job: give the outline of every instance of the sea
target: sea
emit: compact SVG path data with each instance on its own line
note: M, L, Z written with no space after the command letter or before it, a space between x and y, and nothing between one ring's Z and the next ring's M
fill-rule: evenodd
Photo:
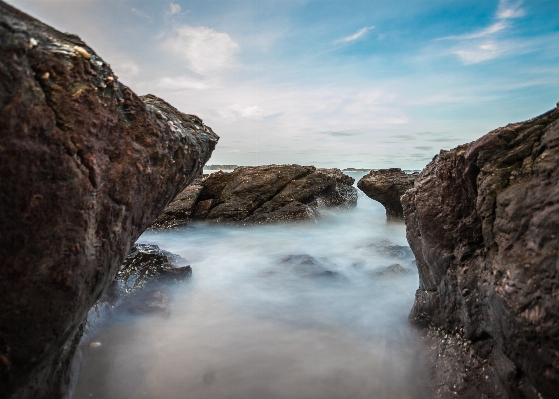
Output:
M418 285L417 267L407 244L403 222L388 222L382 205L359 192L357 206L349 209L323 209L317 221L253 226L231 226L194 223L182 229L143 233L138 242L152 244L183 257L192 268L192 278L171 288L172 298L168 315L145 315L117 314L105 321L82 344L82 360L73 398L220 399L390 399L416 399L432 397L427 384L429 368L426 362L426 350L417 330L407 321ZM347 173L358 180L365 173Z

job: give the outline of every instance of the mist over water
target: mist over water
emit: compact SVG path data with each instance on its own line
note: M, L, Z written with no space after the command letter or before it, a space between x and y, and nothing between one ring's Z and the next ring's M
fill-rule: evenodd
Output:
M403 223L387 223L383 206L359 193L358 205L355 209L327 211L318 222L249 227L194 225L186 229L144 234L138 242L158 244L161 248L184 257L193 268L193 277L174 289L171 312L168 317L121 315L100 328L92 340L102 342L100 347L84 347L84 359L73 398L209 398L213 399L302 398L332 399L343 398L428 398L422 359L422 343L407 320L418 284L417 269L405 251L388 253L381 248L407 245ZM409 270L408 274L386 274L385 268L396 263Z

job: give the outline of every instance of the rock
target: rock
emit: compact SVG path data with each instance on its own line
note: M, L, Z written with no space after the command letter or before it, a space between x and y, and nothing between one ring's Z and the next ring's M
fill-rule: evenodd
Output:
M118 289L122 292L130 293L139 289L151 286L159 286L173 282L178 282L183 281L191 276L192 271L190 266L183 266L186 262L182 257L160 249L157 245L149 244L135 244L130 253L124 261L114 281L119 286Z
M63 34L0 1L0 210L0 263L3 269L0 284L0 397L35 398L66 397L71 379L71 364L87 312L114 278L132 244L163 210L168 203L198 175L219 138L195 116L183 114L155 96L138 97L115 76L107 63L75 35Z
M406 246L400 246L395 244L389 240L381 240L380 242L367 245L366 248L370 249L375 255L388 258L403 259L413 258L413 254L410 247Z
M317 169L312 166L286 165L270 165L253 167L240 167L229 173L216 172L196 183L202 187L195 204L175 201L170 205L151 228L158 228L173 225L185 224L189 219L202 219L217 223L257 224L291 220L307 220L318 216L320 206L355 206L357 199L357 191L352 185L355 179L343 174L339 169Z
M186 220L190 217L196 208L196 203L203 187L195 182L188 186L171 202L160 216L156 220L152 225L151 228L156 229L164 229L176 227L186 224Z
M115 278L103 296L90 312L89 321L97 317L106 303L115 308L137 314L150 313L163 313L167 315L169 311L170 294L167 289L171 284L181 282L189 278L192 274L191 266L183 266L187 262L179 256L160 249L157 245L149 244L135 244L121 266Z
M356 186L363 191L367 196L379 202L385 207L386 211L387 219L392 220L399 220L403 219L403 210L400 198L408 189L412 188L417 177L417 173L408 174L398 168L392 168L388 169L371 170L370 173L361 178Z
M410 317L412 321L458 334L472 344L472 352L480 362L474 364L460 363L459 356L450 356L436 365L436 386L451 385L457 369L468 378L468 389L475 387L477 393L472 397L465 388L454 397L521 398L556 398L559 382L559 203L559 108L535 118L494 130L472 143L442 152L419 174L414 187L402 197L408 240L416 257L420 278L420 285Z
M399 264L394 264L384 268L381 268L373 272L373 275L379 277L386 277L406 275L411 273L411 271L410 270L405 268Z
M279 262L282 266L287 267L296 274L303 277L337 277L341 275L337 272L331 271L315 258L307 254L302 254L298 255L288 255L281 259Z

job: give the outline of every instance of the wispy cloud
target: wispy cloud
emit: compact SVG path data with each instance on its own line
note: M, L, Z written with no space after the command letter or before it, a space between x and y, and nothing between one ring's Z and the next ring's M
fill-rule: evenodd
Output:
M195 27L185 25L181 25L175 29L175 35L164 41L163 46L166 49L173 52L185 60L189 69L201 75L208 76L221 71L233 65L235 60L235 54L239 52L240 47L227 33L219 32L205 26Z
M497 38L497 34L506 30L512 26L508 20L521 17L525 15L525 11L521 8L522 1L518 1L512 4L507 0L500 0L497 10L494 17L494 22L486 28L470 33L459 35L444 37L438 40L453 40L461 42L450 50L450 53L456 55L465 65L476 64L496 58L510 52L514 47L511 41L505 42Z
M317 133L336 137L348 137L357 135L361 134L360 132L352 131L325 131L323 132L319 132Z
M525 16L525 12L521 7L522 1L518 1L514 4L510 4L507 0L500 0L498 9L497 14L497 18L504 19L519 18Z
M181 12L182 8L179 4L171 3L169 7L169 14L172 15L178 14Z
M507 28L508 26L507 21L500 20L485 28L481 30L472 33L460 35L450 36L444 37L438 40L466 40L480 38L490 36Z
M135 8L131 8L130 12L131 11L134 14L143 18L151 22L153 20L151 16L150 16L144 12Z
M166 77L162 78L157 81L156 86L163 89L174 90L205 90L217 87L215 83L207 79L200 79L194 78L187 76L182 76L178 77Z
M251 105L236 104L223 108L219 109L218 112L221 118L228 120L251 119L257 118L263 115L263 111L260 107L256 105Z
M361 29L360 29L355 33L353 34L334 41L334 44L344 43L348 43L353 42L363 37L371 30L375 28L375 26L371 26L369 27L365 27Z

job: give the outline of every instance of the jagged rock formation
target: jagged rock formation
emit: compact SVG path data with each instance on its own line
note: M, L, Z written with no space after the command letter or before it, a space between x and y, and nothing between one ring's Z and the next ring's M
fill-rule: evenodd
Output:
M437 328L428 334L437 352L434 374L439 397L488 398L558 398L559 379L559 108L533 119L494 130L471 144L458 147L448 152L443 151L420 174L413 188L402 197L407 230L407 238L416 257L420 276L420 285L410 317L413 321Z
M68 394L66 387L71 381L70 365L86 314L113 279L132 244L179 192L199 174L219 138L195 116L183 114L155 96L139 97L118 81L107 63L75 35L63 34L0 1L0 263L3 269L0 284L0 397L29 398L61 398Z
M255 224L281 221L310 219L319 214L318 206L356 205L357 193L353 185L354 179L344 174L339 169L317 169L312 166L286 165L270 165L253 167L240 167L229 173L216 172L188 187L167 207L162 215L157 219L152 228L166 228L186 224L189 219L201 219L219 223Z
M388 220L394 219L399 220L403 219L403 210L400 198L408 189L412 188L415 180L418 174L416 173L408 174L398 168L392 168L388 169L371 170L370 173L360 179L357 185L367 196L379 202L385 207Z

